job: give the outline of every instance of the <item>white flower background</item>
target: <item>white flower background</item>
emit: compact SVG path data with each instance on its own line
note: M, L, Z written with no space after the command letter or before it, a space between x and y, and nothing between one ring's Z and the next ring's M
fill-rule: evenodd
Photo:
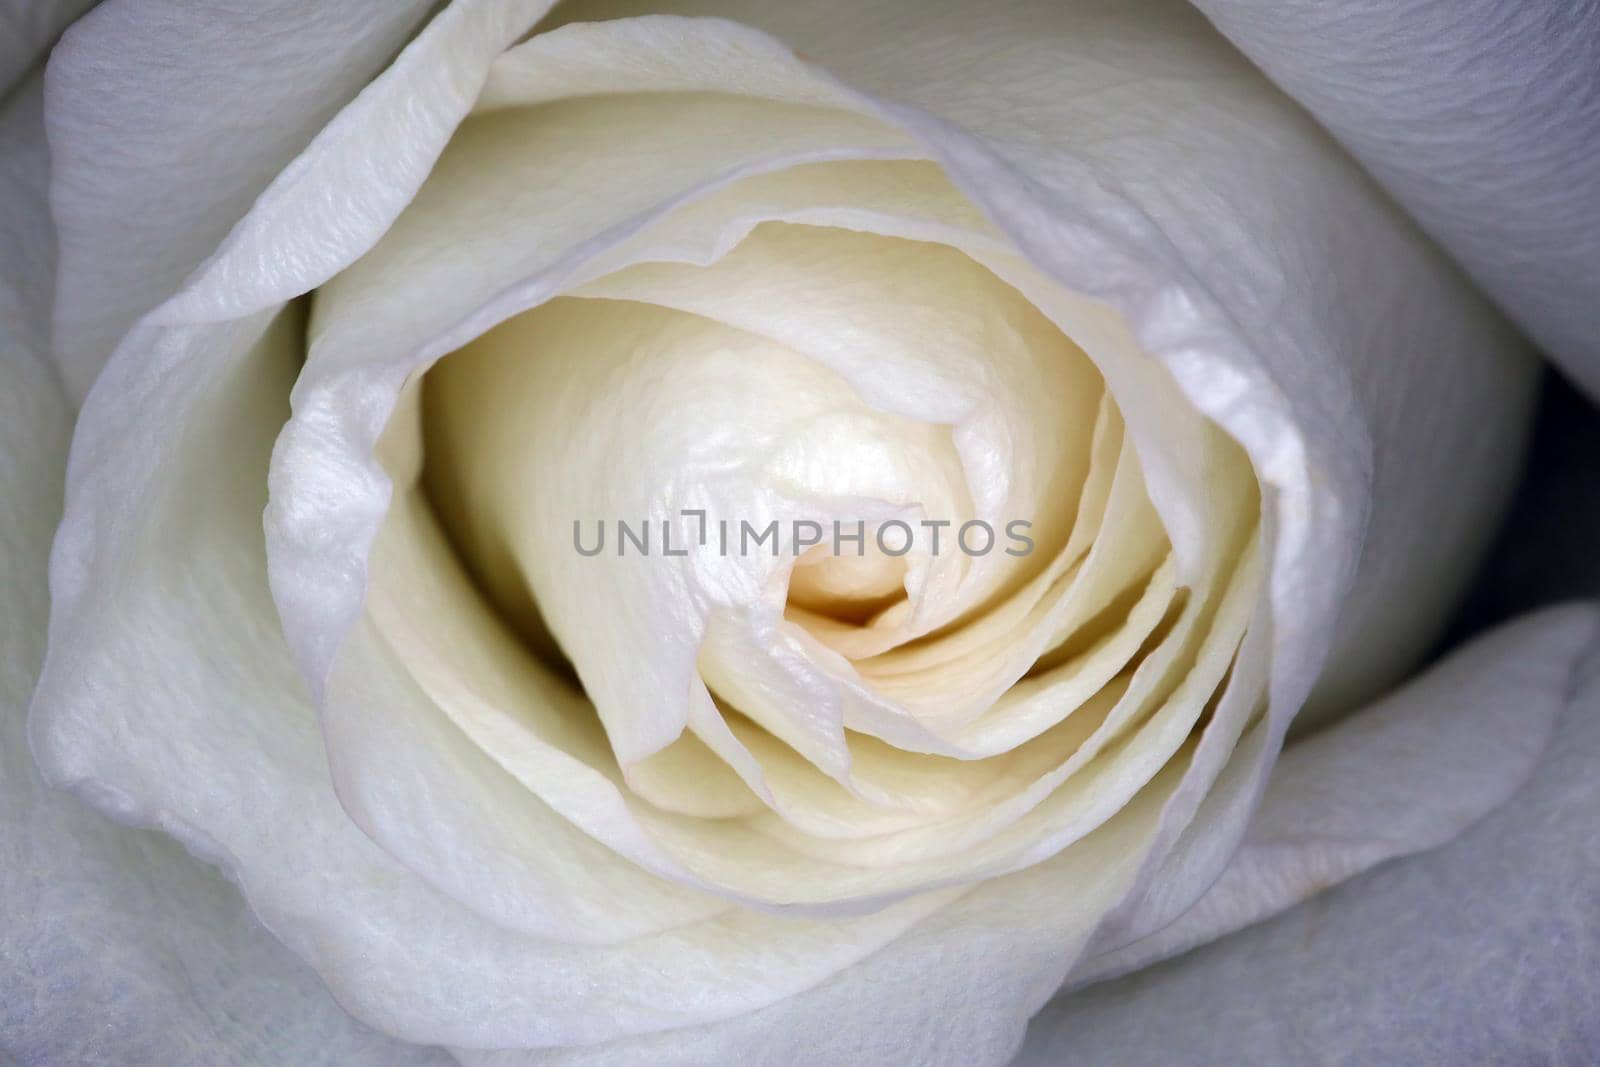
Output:
M600 4L563 7L546 35L539 2L0 3L0 816L0 1060L31 1064L778 1063L1589 1063L1600 1038L1600 638L1590 597L1600 596L1600 283L1600 4L1502 0L1099 4ZM427 687L428 629L406 637L392 552L420 550L384 526L368 592L366 549L389 500L372 449L409 372L534 301L566 243L590 259L579 296L618 298L667 281L626 267L648 207L692 239L699 215L669 212L681 181L715 213L716 174L911 158L935 160L955 185L909 181L966 251L1044 308L1075 319L1117 405L1125 422L1184 583L1235 606L1242 650L1204 718L1209 723L1169 807L1140 779L1121 814L1047 859L1030 838L966 867L912 862L846 891L804 859L756 877L597 814L580 774L539 796L651 874L632 869L571 828L508 832L511 796L476 751L414 709L376 666L389 639ZM672 690L654 648L623 643L627 598L546 584L544 609L588 621L561 631L633 788L677 796L645 759L695 717L628 719L604 685ZM501 109L565 97L595 109L620 144L572 124L573 154L503 158L477 146ZM626 89L797 101L834 117L792 129L763 112L648 112L631 134L602 95ZM1237 453L1259 478L1262 566L1210 584L1202 564L1234 565L1222 485ZM751 286L809 246L757 231L727 263ZM1121 334L1087 302L1050 301L1058 280L1125 316ZM503 234L508 209L543 226L521 252ZM1035 501L1022 445L1008 501ZM824 765L826 740L783 736ZM742 909L792 904L795 920Z

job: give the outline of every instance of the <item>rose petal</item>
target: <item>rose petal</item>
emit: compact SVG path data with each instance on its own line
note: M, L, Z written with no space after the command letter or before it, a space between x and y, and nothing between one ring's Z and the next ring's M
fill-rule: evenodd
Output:
M1388 823L1414 800L1441 832L1483 809L1473 777L1487 772L1501 795L1509 778L1479 737L1505 739L1520 770L1529 748L1523 730L1537 735L1553 717L1556 729L1529 781L1505 804L1445 847L1386 864L1275 919L1160 966L1061 998L1035 1020L1019 1064L1170 1062L1185 1064L1271 1064L1308 1059L1333 1062L1584 1062L1600 1040L1593 1009L1599 976L1600 846L1594 832L1600 821L1600 676L1592 608L1561 608L1514 623L1458 653L1413 686L1380 703L1401 723L1363 718L1346 736L1327 740L1373 768L1300 794L1272 787L1286 807L1262 809L1263 828L1285 818L1305 829L1299 841L1272 836L1302 877L1323 864L1363 863L1387 851ZM1373 742L1414 730L1464 762L1436 765ZM1312 800L1326 799L1342 829L1348 815L1367 827L1347 842L1320 840ZM1266 885L1267 900L1235 903L1234 919L1311 887L1292 874L1288 882ZM1294 778L1309 786L1318 773L1309 765ZM1246 851L1245 863L1267 858L1261 851ZM1370 805L1363 788L1390 803Z
M445 1062L439 1051L403 1044L354 1021L329 995L320 978L260 925L232 884L165 835L116 825L71 796L48 789L30 759L23 726L46 622L45 562L59 504L59 481L66 459L68 412L46 364L12 347L8 317L0 318L0 493L6 501L0 524L7 609L0 621L0 788L0 949L0 1054L10 1063L134 1064L212 1064L224 1059L266 1065L429 1065Z
M338 1007L315 974L258 924L233 886L166 836L115 825L70 796L47 790L28 754L24 726L27 703L43 653L47 615L46 562L60 504L71 418L47 359L48 287L55 252L45 202L47 163L40 79L26 81L0 105L0 229L8 252L0 266L0 525L0 773L0 1028L0 1058L9 1063L105 1065L136 1063L195 1065L229 1061L282 1065L441 1064L445 1054L400 1043L362 1027Z
M1441 6L1421 0L1364 0L1332 6L1312 0L1195 0L1217 27L1333 133L1592 398L1600 393L1600 214L1593 205L1600 202L1600 10L1593 3L1568 0L1478 0Z
M1600 617L1590 608L1551 609L1501 629L1452 654L1446 661L1355 715L1288 747L1278 762L1244 840L1219 879L1193 907L1154 934L1091 959L1071 978L1074 987L1133 970L1254 923L1390 858L1443 844L1507 800L1535 770L1570 688L1574 664L1596 646ZM1181 868L1185 858L1181 851L1170 861Z
M174 294L265 190L328 122L386 64L427 15L428 0L376 0L323 6L283 0L232 8L198 8L185 0L108 0L71 28L51 57L46 78L47 110L54 170L51 204L59 229L61 256L57 293L55 354L72 398L81 400L123 333L138 317ZM320 213L322 219L355 211L358 206L331 193L341 187L316 166L301 164L301 181L311 185L291 210ZM423 78L449 78L449 64L434 67L439 47L414 49L390 81L404 79L424 93ZM351 137L339 130L318 136L322 156ZM375 111L386 94L368 93L361 111ZM316 254L299 249L295 267L312 268ZM340 246L323 227L318 252ZM373 156L374 174L395 174ZM385 145L410 144L409 138L381 138ZM283 271L283 259L256 268ZM249 290L235 274L234 296Z
M1153 724L1118 755L1092 767L1085 762L1107 743L1109 731L1068 763L981 820L964 811L944 825L896 835L893 840L863 843L863 851L879 854L876 860L818 857L801 864L736 823L690 824L634 813L699 876L667 862L634 831L614 823L617 814L627 815L619 797L575 799L541 742L517 737L512 724L551 699L534 692L531 701L501 698L492 710L473 708L462 687L479 687L488 665L477 655L460 668L462 683L443 690L436 674L449 661L427 651L450 646L451 620L472 618L473 593L464 583L456 604L424 594L417 573L437 569L392 556L373 582L383 594L379 627L398 636L439 623L438 632L406 642L400 662L416 661L416 676L448 707L453 718L533 793L547 799L590 833L651 869L689 883L736 887L742 898L792 904L850 900L851 896L883 897L910 887L948 884L975 871L1012 869L1020 858L1043 855L1036 837L1049 831L1057 849L1078 837L1125 800L1128 791L1142 785L1182 741L1229 662L1250 609L1257 582L1241 573L1228 588L1233 623L1213 622L1209 587L1195 591L1188 616L1201 623L1193 639L1173 640L1174 656L1155 656L1138 674L1116 721L1137 720L1165 701ZM629 425L604 427L613 402L638 426L653 404L681 413L692 412L715 392L710 384L695 377L661 383L641 372L635 381L647 394L633 398L626 391L634 382L593 392L582 386L584 373L611 383L615 374L607 363L624 344L611 330L632 331L625 309L590 325L609 332L577 334L575 340L604 352L581 362L562 355L573 339L553 325L541 335L545 367L571 367L578 382L547 383L531 374L496 387L497 400L516 396L519 389L554 402L556 411L539 412L514 401L510 416L484 405L462 411L479 419L469 425L502 429L536 449L548 434L569 455L586 446L588 427L601 424L593 442L611 456ZM401 763L380 764L374 740L365 732L363 745L336 742L335 774L340 778L342 795L380 840L405 855L417 856L417 839L433 836L445 840L462 833L462 815L422 817L429 796L449 795L448 785L394 787L389 784L429 758L437 744L414 731L398 731L382 746L386 757L411 745L417 751ZM328 715L331 724L381 704L365 686L353 694L330 685ZM542 577L566 549L564 523L556 522L558 544L547 545L545 558L524 559L521 568ZM580 653L609 636L603 624L591 621L568 646ZM418 870L455 880L465 865L459 857L448 867L439 864L440 848ZM334 678L369 679L385 673L375 660L360 667L337 665ZM560 428L559 411L582 407L588 414L584 432ZM545 318L569 324L587 308L553 304ZM1204 668L1196 664L1193 679L1173 691L1197 654L1194 645L1205 637ZM538 493L519 491L495 499L514 509L537 500ZM674 334L651 321L643 333L653 343L671 344ZM1044 794L1083 765L1085 776L1046 801ZM493 358L519 359L530 343L515 339ZM548 851L532 833L524 845L530 865ZM647 644L624 655L642 671L653 651ZM477 822L487 830L506 820L487 804ZM418 811L384 815L407 796L417 796ZM408 584L412 591L389 607L387 586ZM620 491L632 475L617 474L604 483L607 491ZM563 610L573 601L557 597L542 604L548 614ZM735 411L706 416L716 425L737 419ZM652 350L644 367L659 367L666 354ZM588 584L590 601L602 599L598 577ZM375 805L365 793L381 789L391 799ZM549 475L536 490L568 472L541 466ZM487 463L461 476L469 478L499 468ZM482 395L485 388L469 379L467 396ZM785 382L784 392L801 396L804 386ZM564 387L576 388L587 400L568 399ZM584 466L577 471L586 485L596 481ZM781 405L767 401L768 417L777 417ZM489 452L517 454L512 443ZM534 469L531 463L510 467L511 473ZM1207 570L1226 577L1230 568L1219 566ZM718 374L730 377L738 368L721 367ZM1146 734L1167 738L1146 746ZM456 374L458 364L442 368L446 374ZM641 574L636 588L645 588L647 578ZM495 715L503 725L497 731L491 721ZM647 485L667 475L656 472ZM462 351L453 360L473 358ZM591 668L607 670L604 660ZM517 693L509 684L502 692Z
M269 516L275 594L287 619L286 630L309 677L325 675L340 634L358 616L365 575L360 553L371 543L387 502L388 480L371 453L406 378L511 314L546 298L586 261L637 232L680 201L746 174L813 159L902 157L911 151L902 135L844 113L745 100L697 101L645 96L604 124L584 100L560 110L491 113L466 125L415 202L371 253L319 292L306 372L297 386L296 419L286 430L275 467L276 495L287 501L305 493L321 497L315 514L286 506ZM333 525L356 556L329 556L324 542ZM553 141L545 154L521 151L523 140L543 130ZM505 240L504 211L525 220L516 240ZM649 153L654 165L642 174L635 168L639 152Z

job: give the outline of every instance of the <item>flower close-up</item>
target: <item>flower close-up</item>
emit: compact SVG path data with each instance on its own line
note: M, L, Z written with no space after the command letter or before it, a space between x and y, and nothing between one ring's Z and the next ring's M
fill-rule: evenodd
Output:
M1600 1054L1600 479L1600 6L1556 0L1357 1L1061 0L993 4L739 0L26 1L0 4L0 583L8 601L0 629L0 1062L27 1064L974 1064L1593 1063Z

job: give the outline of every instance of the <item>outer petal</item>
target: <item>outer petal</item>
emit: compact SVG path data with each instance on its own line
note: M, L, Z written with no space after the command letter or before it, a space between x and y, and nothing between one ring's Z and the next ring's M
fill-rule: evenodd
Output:
M1147 791L1101 830L1056 860L989 883L911 929L891 946L821 984L771 1007L715 1024L576 1049L490 1052L455 1050L464 1063L478 1067L508 1067L525 1064L600 1065L640 1063L683 1065L735 1062L760 1067L790 1067L797 1064L946 1065L999 1064L1012 1056L1028 1020L1056 987L1065 968L1082 949L1095 913L1080 904L1126 887L1137 874L1138 850L1127 847L1129 834L1149 833L1160 812Z
M1307 0L1194 0L1216 26L1327 127L1565 370L1595 398L1600 393L1600 210L1600 9L1595 0L1359 0L1330 4Z
M42 655L48 603L44 577L50 539L60 512L70 415L45 356L49 286L23 284L50 278L54 252L43 198L46 161L38 78L11 95L0 115L0 227L8 251L0 284L0 562L0 825L0 1028L0 1056L6 1063L108 1065L156 1063L198 1067L225 1061L284 1065L435 1064L445 1057L435 1050L400 1045L347 1017L312 972L258 925L233 887L166 836L120 827L89 811L74 797L48 791L30 760L24 734L24 711Z
M1448 660L1356 715L1289 747L1275 766L1265 794L1243 842L1216 883L1188 912L1152 935L1088 961L1070 980L1073 988L1133 970L1268 917L1328 887L1395 856L1445 843L1510 797L1534 771L1570 693L1575 666L1600 647L1600 612L1588 606L1548 610L1503 628L1454 653Z
M1520 623L1473 647L1465 656L1507 655L1500 665L1479 667L1502 682L1543 672L1546 684L1520 692L1495 685L1498 716L1509 720L1566 696L1555 735L1532 779L1508 803L1453 842L1439 849L1380 867L1272 921L1168 963L1058 1000L1035 1020L1019 1063L1060 1065L1083 1063L1275 1064L1286 1062L1357 1063L1587 1063L1600 1043L1600 1022L1593 1011L1600 989L1600 702L1600 650L1592 643L1576 662L1576 673L1544 671L1560 647L1569 663L1576 613L1567 609Z
M109 0L72 27L52 56L46 77L47 112L55 179L50 197L61 241L55 352L72 400L80 401L121 336L139 316L174 293L290 160L388 62L430 9L426 0L362 0L325 5L287 0L218 6L185 0Z

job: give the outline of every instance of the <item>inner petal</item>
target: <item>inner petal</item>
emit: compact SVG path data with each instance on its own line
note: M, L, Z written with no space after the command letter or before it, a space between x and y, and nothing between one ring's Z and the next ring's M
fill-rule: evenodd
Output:
M973 256L926 239L951 223L903 225L897 238L836 227L885 219L804 208L796 172L753 177L677 212L662 223L658 261L619 267L508 321L441 361L423 379L420 451L426 497L472 579L552 671L570 662L575 692L593 702L611 757L588 753L654 846L571 813L576 823L643 862L656 846L681 870L744 899L822 903L873 898L1019 863L1042 833L1067 845L1180 756L1222 684L1238 629L1216 625L1221 599L1249 598L1257 580L1237 563L1250 517L1250 469L1230 462L1197 596L1181 584L1162 522L1144 488L1142 459L1096 368L1041 308L1038 280L980 239ZM995 558L960 551L950 531L978 518L999 530L1023 516L1034 552ZM863 187L888 174L937 199L937 176L918 163L848 163L795 168ZM752 190L804 224L715 219ZM912 531L904 552L886 551L876 534L898 522ZM515 773L543 796L545 776ZM509 739L471 726L479 744Z
M1069 540L1100 396L1099 380L1080 352L1012 290L953 249L836 230L789 226L759 229L711 268L642 266L605 277L578 291L587 301L558 300L515 319L444 361L427 378L429 482L445 523L496 604L527 628L534 607L573 663L611 732L647 717L629 701L660 711L630 762L659 750L690 718L669 706L693 689L692 660L714 692L836 774L850 762L843 735L850 702L830 693L851 659L875 655L960 619L1049 566ZM594 622L597 604L631 616L620 642L673 668L648 680L618 677L613 642ZM580 555L598 551L609 523L617 556L593 582L577 581L553 531L572 528ZM1019 523L1050 551L1044 563L996 548L996 534ZM856 703L857 729L906 718L907 708ZM715 299L732 271L757 289L746 304ZM581 414L590 429L556 432ZM916 738L917 728L891 724L889 732ZM646 562L653 528L661 555ZM589 551L582 545L584 523L594 524ZM883 536L892 526L903 536L891 548Z
M426 477L443 521L496 606L513 615L534 602L613 733L660 712L671 717L674 692L687 701L700 644L714 612L760 609L780 618L787 576L795 561L796 522L866 521L923 507L960 515L968 505L949 429L872 410L833 372L770 342L693 315L635 303L557 300L511 321L440 364L425 380ZM908 562L906 583L922 591L933 561ZM618 652L643 670L618 671ZM681 709L674 737L688 720Z
M904 602L908 568L904 556L890 555L878 547L875 536L859 555L851 551L834 552L821 545L812 547L797 559L789 580L786 617L805 625L809 619L820 617L812 626L820 630L828 620L846 626L861 626L878 617L891 606Z

